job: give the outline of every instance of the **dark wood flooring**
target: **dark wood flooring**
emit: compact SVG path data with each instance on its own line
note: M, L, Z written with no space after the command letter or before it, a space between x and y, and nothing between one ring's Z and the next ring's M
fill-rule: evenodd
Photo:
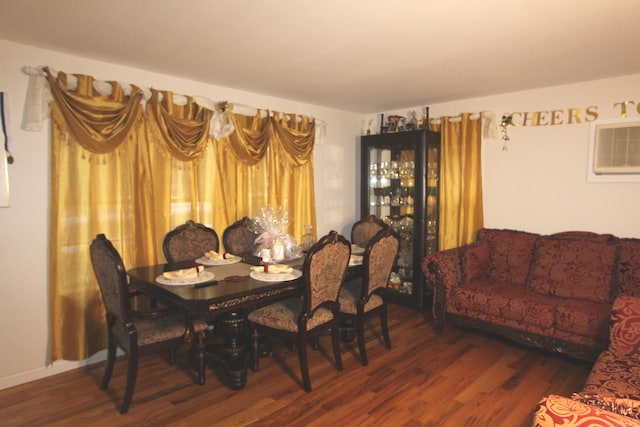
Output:
M105 363L97 364L0 391L0 425L5 426L304 426L398 426L507 427L530 426L534 407L541 397L550 393L568 395L580 389L590 369L590 364L539 350L527 348L492 335L449 326L440 337L434 334L429 314L392 304L389 313L392 350L384 349L378 323L372 321L367 331L369 366L363 368L358 359L356 342L342 344L344 370L340 373L333 368L329 336L321 336L320 351L309 350L313 392L305 393L301 388L297 355L280 342L274 342L274 356L261 359L261 370L256 372L249 371L248 383L242 390L232 391L223 386L209 369L205 386L196 385L193 381L194 371L188 366L186 350L181 351L177 366L169 366L164 353L147 353L141 356L137 386L128 415L118 414L118 408L123 394L126 364L124 360L117 360L109 389L106 393L99 389Z

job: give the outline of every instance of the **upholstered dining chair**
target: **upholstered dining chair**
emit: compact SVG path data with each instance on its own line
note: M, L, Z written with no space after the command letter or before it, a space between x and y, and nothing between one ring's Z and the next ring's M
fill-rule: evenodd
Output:
M193 220L189 220L184 224L180 225L166 234L163 241L163 252L168 262L192 261L203 256L205 252L212 250L219 251L219 239L215 230L202 224L194 222Z
M225 229L223 233L222 240L225 251L237 256L254 255L257 247L255 241L259 234L256 230L251 219L245 216L241 219L236 221Z
M172 312L144 314L131 311L127 276L121 256L104 234L98 234L90 246L90 254L94 271L101 293L105 309L108 332L107 362L101 386L101 390L107 390L116 357L116 350L119 346L128 356L127 378L124 396L120 409L123 414L128 411L132 398L137 376L138 354L140 349L157 345L169 346L169 364L175 364L176 352L176 345L186 341L197 340L198 350L198 383L203 384L205 379L204 332L208 326L205 322L187 320L184 315Z
M373 215L371 215L354 223L351 230L351 243L352 243L362 248L366 248L370 240L380 231L390 227L380 219Z
M356 330L361 362L364 366L368 365L368 360L364 335L365 318L379 314L385 347L390 350L391 344L388 330L387 317L387 307L385 299L386 286L399 249L399 240L396 234L389 228L385 228L377 233L367 244L363 258L363 272L361 280L353 280L345 283L341 289L339 297L340 307L340 313L342 317L353 322Z
M336 370L343 370L340 349L339 314L338 296L340 288L349 261L351 250L349 242L335 231L332 231L312 246L303 263L303 284L301 297L292 297L257 309L248 314L251 327L253 370L257 371L259 367L259 338L261 334L278 336L293 341L298 352L304 390L310 392L312 388L308 368L307 343L312 338L315 349L318 336L323 332L330 329Z

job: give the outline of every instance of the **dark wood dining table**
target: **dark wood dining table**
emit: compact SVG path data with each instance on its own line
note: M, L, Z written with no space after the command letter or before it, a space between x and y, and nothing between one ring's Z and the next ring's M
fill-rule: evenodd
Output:
M165 272L196 265L191 263L166 264L138 267L128 271L131 286L169 307L177 310L194 319L201 319L214 324L223 338L222 343L207 345L207 357L217 375L224 384L234 390L241 389L246 383L247 370L250 353L247 340L248 330L247 312L256 307L299 293L301 278L289 281L261 281L250 277L251 265L242 262L215 266L204 266L206 270L214 275L211 282L199 283L197 288L194 284L171 285L158 283L158 278ZM297 269L301 269L302 260L296 265L291 266Z

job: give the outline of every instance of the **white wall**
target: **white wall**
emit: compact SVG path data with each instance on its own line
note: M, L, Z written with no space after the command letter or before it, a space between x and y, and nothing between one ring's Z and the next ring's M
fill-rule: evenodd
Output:
M492 111L497 115L498 123L503 113L561 110L557 117L561 119L562 124L542 126L518 126L509 128L510 140L507 151L503 151L501 140L483 139L483 180L485 227L510 228L542 233L550 233L567 230L585 230L610 233L623 237L640 237L640 183L599 183L587 182L587 164L591 124L613 119L620 118L621 109L613 104L624 101L633 101L636 105L629 106L625 120L640 121L637 105L640 101L637 89L640 85L640 74L623 77L540 89L430 105L430 117L452 116L464 112ZM570 108L582 110L583 123L569 124L568 112ZM598 118L590 123L584 110L591 106L597 107ZM419 106L392 112L404 115L413 110L417 111L419 116L424 107ZM379 122L379 116L371 116ZM522 116L514 115L517 121Z
M311 115L327 123L325 138L315 151L316 202L318 206L317 233L322 234L334 228L342 233L350 233L350 225L355 221L357 212L356 165L361 116L346 112L204 84L179 78L77 57L0 40L0 55L3 59L0 71L0 91L5 92L5 107L9 123L8 134L15 163L9 166L10 194L10 208L0 208L0 340L3 349L0 353L0 389L76 366L77 363L55 362L52 367L47 360L48 336L47 251L48 240L49 134L47 122L40 133L26 132L20 129L24 99L28 78L21 71L21 67L45 65L70 73L90 74L99 79L121 81L168 90L183 94L204 96L214 100L225 100L250 106ZM99 353L94 359L104 358Z

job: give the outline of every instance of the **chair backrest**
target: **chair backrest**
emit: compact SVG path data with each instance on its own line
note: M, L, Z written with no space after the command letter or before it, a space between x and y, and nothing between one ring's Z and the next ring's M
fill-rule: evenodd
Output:
M168 262L192 261L203 256L205 252L212 250L219 251L219 239L217 233L211 228L190 220L167 233L163 241L163 252Z
M122 258L111 242L102 234L98 234L90 246L90 254L94 272L100 289L107 316L107 323L113 325L112 332L118 343L128 349L127 325L131 323L131 312L128 279Z
M254 255L257 247L255 240L259 235L253 223L247 216L235 222L226 228L223 233L222 239L225 251L238 256L249 255Z
M351 232L351 243L359 246L363 248L366 248L370 240L380 231L390 227L380 219L373 215L371 215L358 221L353 224Z
M367 247L363 258L364 272L361 298L367 297L378 289L385 289L399 249L399 238L389 227L382 230L372 238Z
M350 244L344 237L335 231L331 231L312 246L304 261L303 269L304 283L304 312L309 313L325 302L332 302L337 304L340 288L348 265L351 252Z

